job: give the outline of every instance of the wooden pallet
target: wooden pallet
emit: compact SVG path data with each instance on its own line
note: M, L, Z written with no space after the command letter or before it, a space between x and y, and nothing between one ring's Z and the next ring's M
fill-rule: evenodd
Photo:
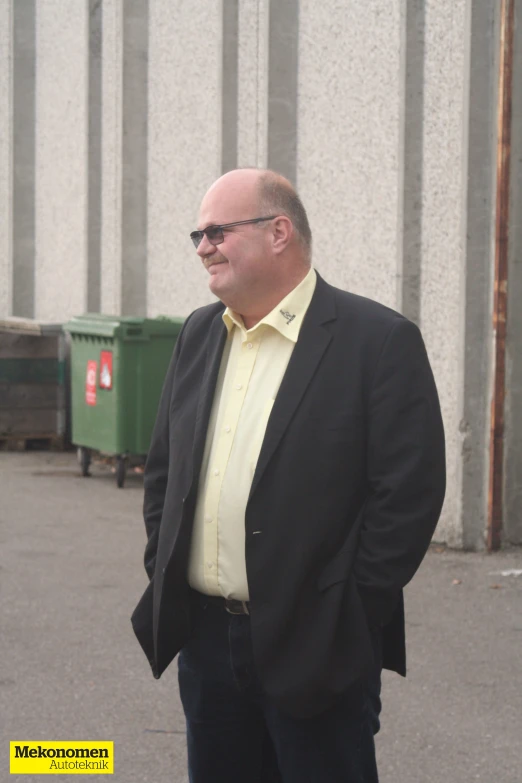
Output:
M0 433L0 451L11 451L15 452L26 451L61 451L65 449L65 439L63 435L40 433L25 433L21 434L14 433L4 434Z

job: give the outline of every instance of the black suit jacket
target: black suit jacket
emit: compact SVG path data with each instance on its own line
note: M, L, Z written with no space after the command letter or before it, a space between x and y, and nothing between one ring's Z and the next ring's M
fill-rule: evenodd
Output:
M245 513L247 574L251 604L251 631L258 674L269 697L290 714L306 717L319 713L363 677L372 658L369 626L383 626L385 666L405 674L404 620L402 590L416 571L428 547L441 510L445 488L444 434L437 392L419 328L399 314L375 302L331 287L320 277L269 419ZM158 679L188 639L191 625L187 564L205 438L226 332L222 319L223 303L216 303L196 310L186 321L177 342L164 387L145 471L144 517L148 538L144 560L150 582L132 617L134 630Z

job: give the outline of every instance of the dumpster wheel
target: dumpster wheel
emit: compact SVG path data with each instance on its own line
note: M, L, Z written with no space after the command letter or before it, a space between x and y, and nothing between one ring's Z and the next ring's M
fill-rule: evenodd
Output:
M89 470L91 462L91 455L90 450L84 447L80 447L78 450L78 457L81 469L82 476L86 477L90 476Z
M126 472L126 459L122 456L117 456L116 475L116 479L118 488L123 488L125 482Z

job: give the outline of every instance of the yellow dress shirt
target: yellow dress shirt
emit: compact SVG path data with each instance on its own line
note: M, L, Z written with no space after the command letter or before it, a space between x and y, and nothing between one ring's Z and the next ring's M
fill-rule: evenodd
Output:
M190 586L201 593L249 601L245 553L245 510L256 466L271 410L298 337L301 326L314 292L317 277L311 268L305 278L264 318L249 330L245 329L241 316L227 308L222 316L228 333L221 363L208 427L194 520L188 569L188 578Z

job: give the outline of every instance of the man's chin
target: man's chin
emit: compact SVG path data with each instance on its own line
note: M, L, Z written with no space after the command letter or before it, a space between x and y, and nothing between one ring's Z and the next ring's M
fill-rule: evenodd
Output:
M212 293L219 298L226 293L226 286L223 281L218 279L219 275L211 275L208 282L209 288Z

